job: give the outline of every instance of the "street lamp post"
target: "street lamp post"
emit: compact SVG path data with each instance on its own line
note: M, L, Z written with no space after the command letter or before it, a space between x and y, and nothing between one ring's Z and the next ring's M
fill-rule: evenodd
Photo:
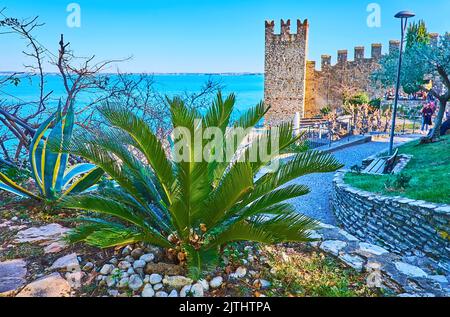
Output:
M401 11L395 15L395 18L401 19L401 39L399 56L397 77L396 90L393 110L392 117L392 122L390 136L389 155L393 155L393 146L395 133L395 129L397 110L399 96L400 84L401 71L402 61L403 49L405 32L406 32L408 18L414 17L415 15L414 13L407 11Z

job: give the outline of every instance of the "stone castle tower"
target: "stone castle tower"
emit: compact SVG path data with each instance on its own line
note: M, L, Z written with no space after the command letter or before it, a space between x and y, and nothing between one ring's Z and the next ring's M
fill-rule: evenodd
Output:
M296 34L292 34L290 29L291 21L287 21L281 20L281 30L280 34L274 34L274 29L275 25L274 21L266 21L265 26L265 80L264 87L265 103L272 107L266 116L266 123L270 125L277 124L283 121L291 121L298 111L303 118L305 103L305 89L307 58L308 30L308 21L297 20L297 27Z

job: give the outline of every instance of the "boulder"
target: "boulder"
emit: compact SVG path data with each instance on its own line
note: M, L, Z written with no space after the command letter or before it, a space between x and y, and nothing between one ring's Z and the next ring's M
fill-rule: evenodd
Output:
M173 276L177 275L181 275L185 274L185 270L182 266L160 262L161 263L153 263L151 262L146 264L145 270L144 270L146 274L151 274L155 273L157 274Z
M18 232L14 241L16 243L34 243L49 244L54 241L56 241L60 239L62 235L69 231L69 229L55 223L44 226L38 227L32 227Z
M78 259L76 253L72 253L57 259L52 265L49 270L65 270L71 272L76 271L80 271L80 267Z
M71 288L68 282L58 273L52 273L25 286L21 292L16 297L69 297L70 295Z
M184 276L166 276L163 280L163 284L169 287L169 288L180 289L187 285L188 285L192 284L193 280Z
M5 296L9 295L25 284L25 277L27 273L26 262L20 259L15 259L17 260L13 260L2 262L0 262L0 295Z

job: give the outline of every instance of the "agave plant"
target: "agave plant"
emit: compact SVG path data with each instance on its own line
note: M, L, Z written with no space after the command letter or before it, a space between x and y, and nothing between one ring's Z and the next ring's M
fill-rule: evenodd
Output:
M161 246L176 254L181 262L186 259L191 274L198 277L210 264L215 264L221 246L237 241L252 241L269 244L288 241L308 241L309 231L316 226L316 222L297 212L286 200L307 194L310 190L305 186L286 183L305 174L335 171L342 166L329 154L313 151L296 154L292 159L281 164L277 171L255 176L275 159L277 154L273 153L263 160L259 155L254 161L248 160L252 148L267 145L275 130L279 135L279 147L280 151L299 141L301 136L294 136L291 124L283 124L276 130L271 128L242 151L238 152L239 145L249 132L239 136L229 133L229 126L246 129L254 126L261 120L268 109L261 102L233 123L229 120L234 108L235 97L231 94L225 101L220 93L203 115L187 107L180 98L167 99L174 128L182 127L188 129L193 136L208 127L218 127L225 137L225 145L221 148L212 148L209 152L225 151L226 145L232 143L237 159L231 162L216 160L195 159L193 140L185 150L189 160L176 160L173 148L170 156L147 124L138 116L117 105L104 105L99 110L111 127L102 133L76 138L66 150L85 158L103 169L119 186L102 192L82 194L65 198L61 203L64 208L93 211L107 216L80 219L80 225L67 236L72 243L83 241L91 245L103 248L140 242ZM139 160L134 155L138 150L145 159ZM200 125L195 119L201 118Z
M57 111L48 118L37 130L34 137L31 142L29 150L29 157L30 169L37 188L39 189L39 193L34 193L17 184L6 175L0 172L0 189L8 191L22 197L40 200L55 201L67 195L81 192L94 186L104 173L102 169L92 164L88 163L77 164L67 168L68 164L69 154L62 152L63 143L70 142L73 133L74 121L74 111L71 105L64 117L62 113L60 105ZM56 151L48 145L53 142L59 143Z

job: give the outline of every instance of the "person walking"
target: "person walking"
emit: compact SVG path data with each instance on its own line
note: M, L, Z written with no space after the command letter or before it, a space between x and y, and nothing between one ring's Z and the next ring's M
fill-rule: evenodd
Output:
M431 103L427 103L423 108L421 111L422 119L422 125L421 130L423 133L427 133L429 129L429 128L432 124L432 116L434 112Z

